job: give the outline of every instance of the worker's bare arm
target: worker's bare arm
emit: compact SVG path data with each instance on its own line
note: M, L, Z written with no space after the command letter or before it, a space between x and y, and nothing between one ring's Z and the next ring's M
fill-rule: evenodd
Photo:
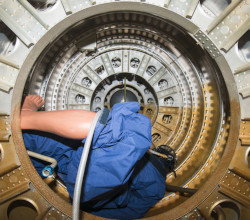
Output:
M94 118L96 113L90 111L80 110L71 110L49 111L36 111L44 104L44 100L40 96L32 95L26 97L21 111L21 129L39 130L42 131L53 133L60 136L69 138L74 139L81 139L85 138L88 134L91 124Z

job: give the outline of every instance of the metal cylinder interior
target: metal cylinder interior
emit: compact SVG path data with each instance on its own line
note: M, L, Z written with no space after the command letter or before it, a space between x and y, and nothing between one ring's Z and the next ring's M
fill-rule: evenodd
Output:
M115 102L124 101L124 82L128 92L134 101L139 101L141 108L141 112L151 119L152 127L152 147L166 144L175 149L178 158L177 177L170 173L167 178L167 184L198 189L204 184L217 166L224 151L227 140L230 114L227 89L219 69L217 65L206 51L197 44L195 40L180 27L155 16L142 13L132 13L117 12L92 17L75 25L64 33L60 34L58 38L46 47L34 65L27 82L24 94L36 94L41 96L46 100L44 110L82 109L96 111L101 110L104 106L110 108ZM185 201L188 197L167 192L160 204L160 211L170 209Z
M245 219L250 215L249 154L250 115L248 109L250 103L249 64L249 0L221 1L210 0L122 1L82 0L8 1L2 0L0 4L0 94L1 102L0 113L0 215L5 219L19 217L20 210L26 210L30 218L45 219L71 219L70 199L64 183L54 175L41 180L32 165L26 152L19 126L19 112L22 99L29 94L36 94L44 97L45 103L42 109L46 111L69 109L80 109L99 111L104 107L111 109L116 102L137 101L140 105L140 112L150 118L152 126L152 148L164 144L171 146L176 152L178 159L176 171L177 177L172 173L167 175L165 197L147 212L146 219L218 219L222 218ZM95 216L82 212L82 217L86 219L100 219Z

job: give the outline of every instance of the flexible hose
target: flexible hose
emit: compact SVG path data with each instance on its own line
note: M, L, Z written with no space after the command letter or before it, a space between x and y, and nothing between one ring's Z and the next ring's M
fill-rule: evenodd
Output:
M53 168L55 168L57 166L57 162L56 159L40 154L27 150L28 155L35 158L51 163L50 167L51 166Z
M33 157L47 162L52 163L48 166L45 166L43 170L42 171L42 175L43 177L47 177L51 175L54 171L54 169L57 165L57 163L56 159L40 154L27 150L28 155L31 157Z
M87 161L90 148L94 132L95 128L102 111L98 111L91 125L85 144L83 150L79 166L76 179L74 190L73 203L73 220L78 220L79 218L79 214L80 200L82 185L84 175Z

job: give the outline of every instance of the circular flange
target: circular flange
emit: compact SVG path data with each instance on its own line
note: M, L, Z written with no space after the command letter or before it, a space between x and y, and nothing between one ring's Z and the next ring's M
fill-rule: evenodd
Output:
M161 64L168 63L165 67L171 67L172 80L178 94L179 104L172 108L168 105L173 105L175 99L173 97L169 98L160 91L169 86L169 80L161 78L157 80L158 91L152 86L152 96L157 93L157 112L153 130L153 144L157 144L168 143L176 149L178 157L181 158L177 170L181 178L174 180L170 175L168 181L181 185L188 183L188 186L197 186L201 188L194 196L189 199L192 205L184 209L185 203L179 203L176 195L171 194L166 196L156 207L155 214L163 215L167 215L171 218L177 218L198 205L217 185L211 178L215 176L219 180L228 166L232 156L232 152L236 144L237 138L231 133L239 128L239 117L234 113L238 112L238 99L236 95L236 91L234 87L229 87L229 82L233 80L231 76L227 77L221 67L228 66L223 58L219 58L214 61L204 51L200 50L206 69L202 71L200 64L190 62L185 56L176 56L179 51L172 47L172 56L168 56L167 48L172 45L165 41L164 47L159 46L155 46L159 55L155 61ZM81 25L81 21L98 13L111 12L110 8L111 4L105 4L101 6L96 6L87 10L81 11L69 17L51 29L34 47L21 68L20 73L17 79L19 83L14 89L12 105L13 118L17 117L18 112L14 111L21 98L20 94L23 89L28 75L31 71L34 64L38 64L42 60L38 55L48 52L47 42L52 40L56 42L56 37L58 33L62 33L62 36L68 36L64 32L76 24ZM183 30L193 33L198 29L195 25L185 20L178 15L165 9L153 6L142 5L137 12L141 11L145 12L141 16L147 18L152 16L145 13L153 11L162 19L159 19L167 24L170 21L183 27ZM74 42L72 47L67 50L71 52L72 61L68 59L64 64L70 66L77 71L71 75L68 88L72 88L73 84L71 80L76 80L79 72L74 66L78 56L83 56L85 64L81 65L83 68L89 64L91 59L85 59L89 55L82 53L75 53L79 48L74 51ZM154 54L150 57L157 57L150 46L155 44L162 45L162 39L155 31L142 31L141 36L145 34L144 38L152 40L141 45L149 51L137 50L144 54ZM24 148L21 135L14 123L12 123L13 136L17 147L17 152L22 165L27 172L29 169L27 159L23 152ZM62 211L66 207L66 214L70 213L68 210L69 206L57 197L52 201L48 196L49 189L44 184L44 187L39 188L40 192L55 206ZM119 14L126 14L121 12L120 6L125 11L133 11L134 4L120 3L113 4L112 12L117 11L112 15ZM109 36L110 41L100 42L100 54L104 54L107 49L105 42L109 44L123 44L126 40L118 39L114 36ZM146 71L142 72L149 75L147 80L153 79L159 68L148 63ZM162 213L162 208L166 208L168 201L178 201L174 204L179 204L177 213L173 207L167 206L173 209L168 212ZM213 172L215 168L220 169L220 173L215 171L212 176L208 174L201 182L199 178L205 170L207 166L211 167L210 171ZM167 125L174 121L178 122L173 130L174 135L169 134L167 139L163 139L166 135ZM42 185L41 180L37 179L37 174L30 173L30 178L35 186ZM124 61L116 56L111 59L112 65L118 65ZM191 162L196 156L203 156L201 164L195 164ZM185 64L190 63L186 72L182 70L180 63ZM133 56L133 66L137 67L139 58ZM142 40L134 38L132 45L138 45ZM83 77L79 77L86 87L89 82ZM59 92L56 100L60 100L67 93L63 92L61 97ZM74 101L83 102L83 97L75 97ZM136 94L137 89L131 85L131 93ZM209 141L204 135L204 131L212 137ZM55 103L52 101L44 107L50 108ZM97 74L103 68L99 66L95 69ZM131 71L117 71L120 73L126 73L133 74ZM234 101L235 105L228 107L230 101ZM230 127L230 133L224 132L229 125ZM45 99L49 91L49 87L46 87ZM231 109L230 116L231 122L228 121L229 113L229 107ZM101 78L100 81L94 88L95 88L106 78ZM103 40L107 36L104 29L101 33L104 33ZM195 172L189 170L189 168L195 166ZM205 154L203 149L207 145L211 147L205 149ZM127 49L118 49L124 53ZM48 79L52 79L54 75L52 73ZM139 91L137 98L143 95ZM114 31L111 25L109 31ZM136 30L132 28L127 28L131 31ZM64 105L68 104L65 98ZM189 58L192 59L192 51ZM96 97L88 101L94 101ZM217 159L221 158L221 164ZM201 189L207 188L206 192ZM188 35L185 39L190 39ZM171 62L167 62L170 57ZM217 88L222 85L222 89ZM50 101L55 96L51 96ZM147 115L147 111L142 113ZM188 180L188 176L193 178ZM224 77L225 85L222 79ZM112 48L114 52L116 48ZM208 65L212 65L211 69ZM214 158L211 163L211 158Z

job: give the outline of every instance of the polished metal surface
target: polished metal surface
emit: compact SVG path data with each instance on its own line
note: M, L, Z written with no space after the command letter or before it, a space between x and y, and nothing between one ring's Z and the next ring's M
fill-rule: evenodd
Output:
M185 0L138 1L66 0L48 1L28 0L8 1L0 0L0 96L1 100L0 113L0 214L5 219L18 219L23 211L32 219L71 219L71 206L66 188L61 180L55 175L42 180L36 172L25 150L19 126L19 112L22 99L26 94L38 94L46 100L43 110L82 109L98 111L105 106L111 108L114 103L125 101L138 101L141 107L140 111L151 119L152 127L152 147L164 144L170 145L177 152L178 160L175 179L174 174L168 174L166 185L195 189L195 194L167 191L164 197L144 217L150 219L248 219L250 205L249 124L250 114L248 108L250 103L249 26L250 1ZM81 213L84 219L100 219L87 213Z

